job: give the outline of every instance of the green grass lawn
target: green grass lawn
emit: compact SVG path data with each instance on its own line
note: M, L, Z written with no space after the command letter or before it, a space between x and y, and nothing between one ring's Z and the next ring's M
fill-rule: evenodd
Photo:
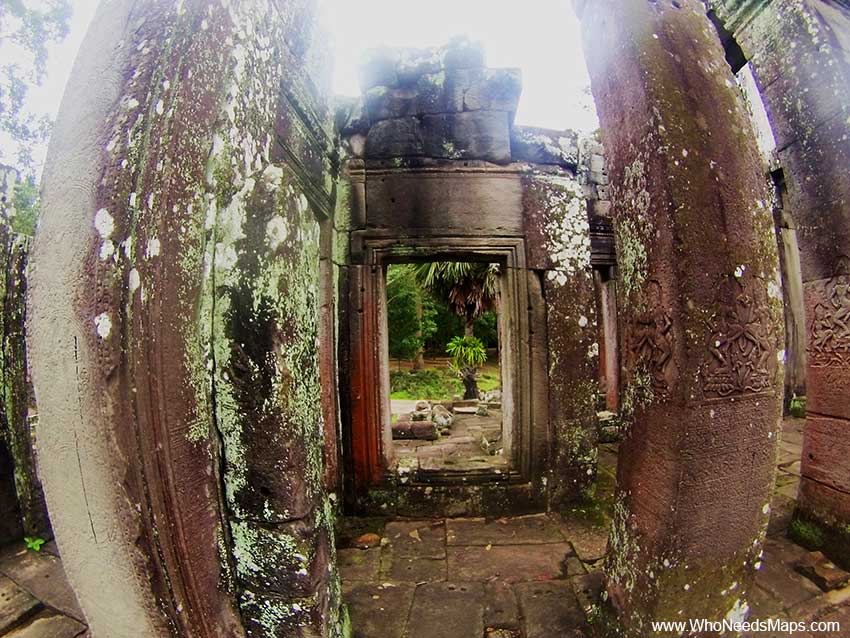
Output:
M390 372L391 399L411 400L426 399L439 401L452 399L454 395L463 395L463 385L460 379L452 373L448 367L429 367L419 371L403 370L394 370ZM498 363L492 364L488 363L479 374L478 379L479 388L483 393L499 388L501 384L500 373Z

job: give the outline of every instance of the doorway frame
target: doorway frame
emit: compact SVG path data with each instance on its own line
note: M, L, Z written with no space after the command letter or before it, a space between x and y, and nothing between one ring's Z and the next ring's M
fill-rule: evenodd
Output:
M509 471L475 473L474 482L530 482L533 478L535 449L531 400L532 393L530 331L531 300L529 296L524 239L514 237L468 237L456 236L400 237L364 237L361 271L351 287L353 317L350 323L351 363L351 425L349 441L354 491L361 493L382 484L387 478L387 469L392 459L392 445L389 377L390 367L387 336L386 271L390 264L442 261L469 261L500 264L502 268L499 315L501 337L500 366L502 373L503 436L510 453ZM443 481L439 482L468 484L473 480L446 477Z

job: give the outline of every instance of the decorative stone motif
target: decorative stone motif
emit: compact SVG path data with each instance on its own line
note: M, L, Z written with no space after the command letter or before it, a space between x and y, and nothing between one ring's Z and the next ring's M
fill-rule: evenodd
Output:
M754 278L747 276L746 281L739 278L729 281L727 287L733 288L734 304L725 308L712 334L709 350L712 356L707 367L704 389L706 396L726 397L735 394L755 393L769 390L774 377L777 363L770 343L770 317L763 285L756 285Z
M850 258L845 256L838 263L834 276L823 284L823 293L814 307L810 321L810 335L807 349L810 367L827 368L847 368L850 364Z
M668 375L673 354L672 317L663 302L660 282L653 280L648 283L648 302L644 311L635 313L629 336L629 348L635 367L644 367L649 373L654 394L667 395L671 386Z

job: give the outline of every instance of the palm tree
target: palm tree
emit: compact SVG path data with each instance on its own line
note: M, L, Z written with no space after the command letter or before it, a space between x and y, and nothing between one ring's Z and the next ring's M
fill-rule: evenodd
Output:
M432 262L417 265L414 272L421 285L437 297L446 301L451 309L465 320L465 336L469 337L473 336L473 323L481 314L498 308L499 282L500 268L498 264L490 264L478 262Z
M452 368L461 379L464 385L464 399L479 399L479 393L477 382L478 369L487 361L487 355L483 343L477 338L470 336L461 337L456 336L449 343L446 348L447 353L452 356Z

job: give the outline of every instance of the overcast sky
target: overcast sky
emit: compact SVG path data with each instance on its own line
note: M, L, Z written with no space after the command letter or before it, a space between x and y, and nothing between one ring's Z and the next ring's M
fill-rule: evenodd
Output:
M358 93L356 68L363 51L376 46L440 46L456 35L464 35L484 43L489 67L519 67L523 74L523 91L516 123L554 128L571 128L583 131L594 131L598 125L588 89L589 82L580 42L577 22L570 0L524 0L520 3L489 0L430 0L423 2L406 0L324 0L324 18L331 32L335 63L334 88L337 93L354 95ZM51 48L46 83L30 90L29 105L32 110L55 117L74 59L97 6L98 0L73 0L74 11L69 38ZM8 162L11 157L7 140L0 139ZM0 44L0 55L7 54Z

